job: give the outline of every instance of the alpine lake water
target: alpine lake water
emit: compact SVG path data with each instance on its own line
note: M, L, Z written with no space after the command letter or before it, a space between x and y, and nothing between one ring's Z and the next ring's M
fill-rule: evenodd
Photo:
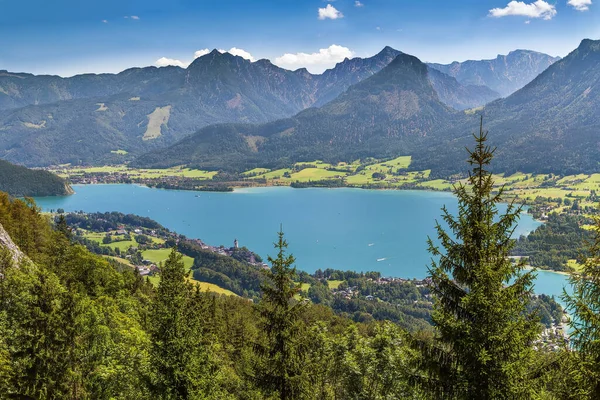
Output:
M422 279L426 277L431 258L427 250L427 237L436 238L435 225L436 219L441 221L441 208L445 205L453 215L457 210L457 199L450 193L444 192L352 189L348 188L335 189L275 187L240 189L233 192L201 192L154 189L136 185L117 184L113 185L74 185L75 194L70 196L35 198L37 204L45 211L62 208L66 211L100 212L116 211L150 217L171 230L213 245L233 246L233 239L264 257L275 254L273 243L281 224L289 244L289 250L296 258L296 268L309 272L328 268L359 271L379 271L385 276ZM552 272L538 271L534 291L559 297L568 281L568 276ZM515 231L515 237L528 234L541 224L524 212ZM504 212L507 206L502 205L499 211Z

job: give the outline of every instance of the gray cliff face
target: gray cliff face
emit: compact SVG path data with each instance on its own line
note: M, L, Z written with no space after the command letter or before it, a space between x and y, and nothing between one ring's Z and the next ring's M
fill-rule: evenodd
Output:
M455 78L463 85L472 85L485 86L505 97L521 89L551 65L561 58L545 54L527 50L515 50L506 55L498 55L496 59L486 60L470 60L463 62L455 62L446 65L430 63L429 66Z
M7 249L9 253L12 260L16 263L26 258L26 257L20 250L17 245L13 242L11 238L5 230L1 224L0 226L0 248Z

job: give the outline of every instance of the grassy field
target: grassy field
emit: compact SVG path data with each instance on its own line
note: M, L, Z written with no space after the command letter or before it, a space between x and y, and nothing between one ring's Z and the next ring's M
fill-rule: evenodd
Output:
M61 177L81 176L85 174L128 174L130 178L148 179L170 177L180 177L204 180L212 179L218 172L216 171L208 171L193 169L182 167L174 167L166 169L142 169L130 168L126 166L112 166L90 167L81 168L75 167L67 167L63 166L50 170Z
M243 172L242 175L245 176L258 175L268 173L270 170L266 168L254 168L254 169L247 171Z
M338 289L341 283L345 282L341 280L329 280L327 281L329 289Z
M225 295L237 297L238 295L231 291L220 287L214 284L205 282L197 281L190 278L189 281L197 285L199 285L201 290L203 291L207 291Z
M147 250L142 252L143 258L157 264L166 260L171 252L171 249L160 249L156 250ZM193 283L199 285L202 291L206 291L233 296L238 296L235 293L211 283L196 281L190 277L188 280ZM193 258L183 255L183 261L187 270L191 270L193 263ZM154 285L158 285L160 280L159 276L153 276L148 278Z
M98 243L103 247L109 247L114 249L118 248L122 252L126 251L131 247L137 247L138 245L132 235L132 240L119 240L125 237L122 235L113 235L113 240L118 240L107 244L101 243L106 234L105 233L87 232L84 235L84 237L90 240L94 241Z
M311 285L310 283L302 283L301 286L301 290L306 292L310 289Z
M576 261L578 260L571 259L567 261L567 266L571 268L576 272L581 272L582 270L583 265L580 264Z
M156 264L157 264L166 260L171 252L171 249L163 248L165 249L146 250L142 252L143 259L148 260ZM186 269L190 270L193 265L193 258L183 255L183 261Z
M133 233L130 234L132 240L119 240L124 238L124 235L116 235L115 232L111 232L113 240L117 240L107 244L102 243L103 238L105 237L106 233L90 232L85 232L83 236L88 239L94 241L98 243L103 247L109 247L114 249L118 248L119 250L123 252L127 250L131 247L138 247L139 245L135 239L135 234ZM163 239L147 236L153 243L158 244L163 244L164 240Z
M292 169L288 168L284 169L272 170L266 170L268 171L254 177L252 178L257 178L271 180L286 180L283 176L286 172L290 174L292 173Z
M346 174L341 172L335 171L330 171L325 169L319 168L307 168L302 170L291 175L291 180L295 182L295 181L304 182L320 180L329 179L338 179L342 177L346 176Z
M600 191L600 174L587 175L583 174L560 177L548 175L538 175L518 173L509 176L499 175L494 175L495 187L499 188L504 185L505 194L504 195L505 199L513 199L531 201L538 197L559 198L564 202L565 199L575 200L579 198L581 207L590 206L595 207L595 204L584 200L590 196L592 190L596 191ZM452 190L452 182L446 180L438 179L419 183L419 186L430 189L439 190ZM465 180L460 181L465 183Z
M436 179L438 180L432 180L424 182L419 184L419 186L435 190L451 190L452 188L452 183L449 182L441 179Z
M364 187L400 188L405 185L416 185L424 189L439 190L451 190L454 181L440 179L428 180L432 171L407 171L412 161L411 156L401 156L390 160L380 161L370 159L332 165L319 160L315 161L295 163L294 168L285 168L274 170L263 168L255 168L240 174L251 179L265 179L268 185L288 185L294 182L304 182L343 179L347 186ZM508 176L494 175L495 187L505 186L505 198L532 201L538 196L573 200L577 197L583 207L596 205L582 201L594 191L600 192L600 173L588 175L583 174L561 177L550 175L538 175L522 173L516 173ZM195 170L184 167L174 167L167 169L134 169L123 166L108 166L80 168L67 166L58 166L52 171L63 177L80 176L86 173L127 174L131 178L146 179L172 177L182 177L203 180L212 179L218 172L212 171ZM373 173L385 174L385 179L373 179ZM117 246L127 248L132 243L123 243ZM298 166L308 167L294 173ZM121 150L114 150L118 154L123 154Z
M136 267L127 259L118 257L110 256L104 256L105 258L113 260L126 265L132 268Z

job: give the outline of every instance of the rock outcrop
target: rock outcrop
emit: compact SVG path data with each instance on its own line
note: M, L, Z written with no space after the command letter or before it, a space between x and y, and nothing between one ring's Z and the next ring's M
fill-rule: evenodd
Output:
M12 260L16 263L27 258L20 250L17 245L13 242L11 238L0 223L0 248L7 249L9 253Z

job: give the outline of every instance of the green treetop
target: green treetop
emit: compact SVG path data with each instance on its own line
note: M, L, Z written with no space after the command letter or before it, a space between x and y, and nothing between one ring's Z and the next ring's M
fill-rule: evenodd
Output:
M157 398L164 399L176 399L181 400L188 399L211 398L215 396L216 385L211 385L212 373L208 353L202 344L201 321L202 316L198 309L197 299L193 286L187 280L189 274L182 260L182 256L174 248L161 268L159 284L151 315L152 323L152 337L153 345L151 355L152 364L154 371L153 391Z
M577 372L582 372L576 378L580 387L579 398L600 399L600 217L595 217L594 241L590 245L589 251L590 255L584 264L581 273L570 278L573 289L573 295L564 293L563 297L573 315L570 324L572 330L571 337L574 347L578 350L581 361Z
M301 292L301 285L295 283L296 269L293 265L295 261L294 255L286 255L287 242L281 230L278 234L278 240L274 245L278 252L276 258L269 257L268 261L273 265L270 270L265 271L266 282L262 286L263 294L259 309L263 320L261 326L264 336L264 342L256 346L258 355L256 378L257 385L266 393L277 393L281 400L302 398L305 389L304 353L301 340L302 331L301 314L305 303L295 298Z
M448 232L437 222L436 228L441 247L428 238L429 252L440 261L433 261L429 270L432 281L431 289L436 299L432 318L438 334L435 346L429 348L429 370L423 388L437 398L454 399L524 399L530 396L527 380L527 367L532 351L532 343L539 334L538 320L534 315L526 313L526 306L531 298L533 273L523 273L523 263L512 263L508 256L513 245L511 237L522 209L511 203L504 215L499 215L497 206L502 200L502 189L493 194L493 175L487 170L495 151L486 144L487 138L482 122L479 134L475 135L476 147L469 154L469 163L473 168L469 175L467 184L460 183L453 188L458 200L458 216L452 216L444 206L443 218L449 228Z

